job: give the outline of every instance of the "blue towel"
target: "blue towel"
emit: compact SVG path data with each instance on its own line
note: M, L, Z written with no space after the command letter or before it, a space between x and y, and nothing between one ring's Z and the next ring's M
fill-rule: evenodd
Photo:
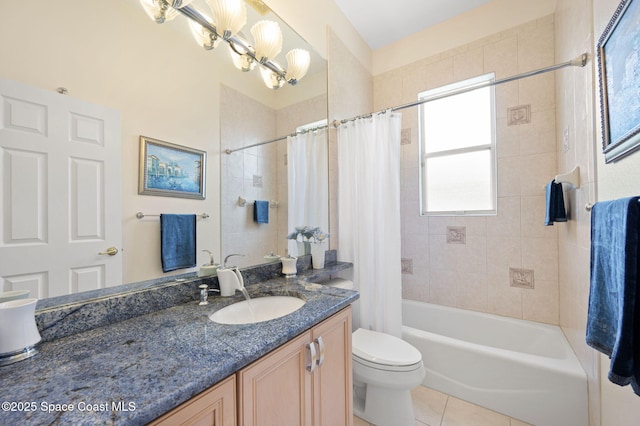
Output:
M552 226L554 222L566 222L567 218L565 209L563 191L561 183L557 183L553 180L546 185L546 211L545 226Z
M269 222L269 201L262 201L256 200L254 204L254 221L259 224L261 223L265 224Z
M163 272L166 272L178 269L196 267L196 215L160 214L161 240L161 259Z
M638 197L596 203L591 210L591 277L586 336L587 344L609 356L611 360L609 380L622 386L631 384L635 393L640 395L640 292L638 288L639 273L640 209Z

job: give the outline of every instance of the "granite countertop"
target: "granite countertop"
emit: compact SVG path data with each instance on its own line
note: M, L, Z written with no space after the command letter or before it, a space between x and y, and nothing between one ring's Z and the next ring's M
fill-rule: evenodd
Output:
M222 307L244 299L241 295L225 298L214 296L209 298L210 305L199 306L197 301L181 304L69 336L41 343L38 348L40 353L32 358L0 368L0 385L3 407L0 417L0 424L142 425L149 422L227 377L357 300L357 292L309 283L315 278L310 274L296 279L277 278L247 286L249 294L256 298L262 295L292 295L305 299L306 303L300 310L281 318L261 323L241 325L221 325L208 320L208 315Z

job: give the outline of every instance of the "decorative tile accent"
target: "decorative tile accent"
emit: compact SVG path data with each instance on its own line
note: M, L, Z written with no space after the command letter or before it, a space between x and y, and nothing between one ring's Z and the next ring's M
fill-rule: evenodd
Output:
M411 144L411 128L406 128L401 130L401 145L404 145Z
M262 188L263 186L263 177L258 175L253 175L253 187L257 187Z
M466 226L447 226L447 244L466 244Z
M531 123L531 116L530 105L524 105L522 106L508 108L508 114L507 112L508 120L508 125L510 126Z
M412 259L402 258L401 261L401 268L402 274L413 274L413 261Z
M514 287L526 289L534 289L534 272L533 270L513 268L509 268L510 284L511 287Z

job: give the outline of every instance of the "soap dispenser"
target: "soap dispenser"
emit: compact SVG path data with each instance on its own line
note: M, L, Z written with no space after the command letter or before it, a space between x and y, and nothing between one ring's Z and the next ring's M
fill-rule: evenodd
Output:
M209 263L202 265L199 270L198 275L199 277L214 276L217 274L217 271L220 266L219 264L215 264L213 255L211 251L207 250L201 250L204 252L208 253L210 259Z

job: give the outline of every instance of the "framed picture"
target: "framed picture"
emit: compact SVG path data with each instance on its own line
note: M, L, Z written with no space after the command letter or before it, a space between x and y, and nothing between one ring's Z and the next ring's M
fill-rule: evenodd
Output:
M600 77L600 91L601 121L603 137L603 149L606 163L616 161L640 148L640 0L622 0L612 18L598 42L597 48Z
M139 194L197 199L205 199L205 186L206 152L146 137L140 135L140 149Z

